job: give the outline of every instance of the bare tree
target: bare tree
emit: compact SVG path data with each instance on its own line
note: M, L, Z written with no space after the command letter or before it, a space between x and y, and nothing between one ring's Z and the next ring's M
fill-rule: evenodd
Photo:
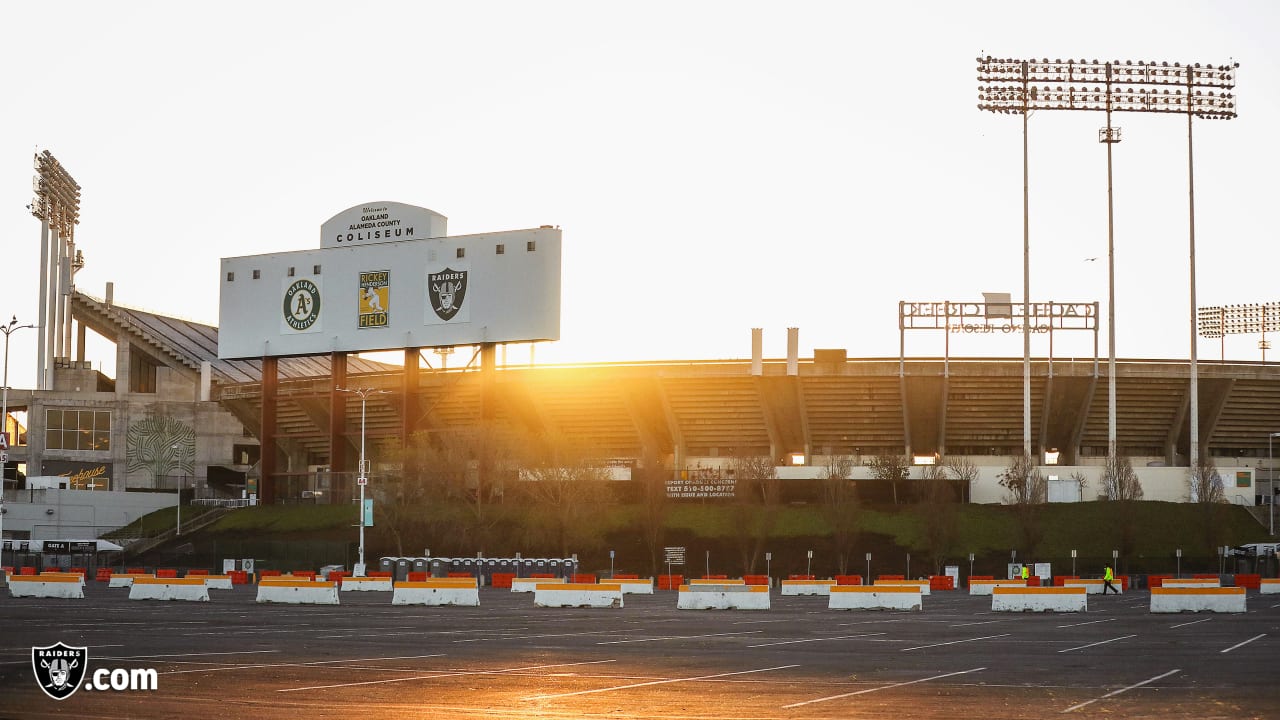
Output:
M954 480L962 482L965 495L961 501L971 502L972 484L979 476L979 470L976 464L969 458L965 456L956 456L946 459L945 466L948 472Z
M1000 485L1008 491L1006 501L1013 506L1018 522L1023 551L1029 556L1033 555L1043 538L1044 532L1040 516L1042 507L1047 500L1047 480L1029 455L1012 456L1009 464L998 476Z
M775 463L770 456L735 454L731 461L735 482L735 497L733 505L734 536L740 553L744 572L753 573L762 555L765 545L775 526L781 503L780 484Z
M850 478L854 464L854 458L844 455L834 455L828 457L822 478L822 501L823 512L831 531L831 539L839 573L846 574L858 533L858 500L856 486Z
M1223 479L1213 464L1206 458L1201 456L1192 470L1190 480L1190 500L1200 508L1201 528L1205 550L1212 552L1221 544L1222 534L1222 525L1225 517L1226 495Z
M602 531L600 508L610 502L611 496L606 486L607 478L603 465L589 450L561 436L548 435L530 443L527 447L521 473L522 489L544 514L552 541L563 557L569 555L571 547L592 548L600 543Z
M899 503L898 488L898 483L905 480L909 477L912 460L904 455L889 454L885 453L876 455L867 462L867 466L871 471L872 476L877 479L890 481L892 488L894 505Z
M1143 489L1136 473L1128 456L1119 455L1108 458L1101 479L1103 496L1106 500L1115 501L1134 501L1143 499Z
M671 471L656 454L646 449L639 467L635 469L635 477L641 488L641 514L642 535L651 560L651 571L655 576L659 572L661 551L664 547L666 523L669 507L667 499L667 483L671 478Z
M937 465L923 467L920 485L920 501L917 508L924 531L924 543L929 554L935 572L940 572L943 562L956 543L958 534L956 501L952 485L945 468Z
M498 521L493 508L502 499L506 479L513 474L513 447L511 441L492 426L477 426L443 432L415 434L408 448L399 453L403 476L399 483L405 487L395 491L405 500L402 504L414 503L406 514L407 521L422 525L438 546L450 545L469 551L473 549L484 550Z
M1088 478L1083 472L1076 470L1068 477L1077 485L1078 495L1083 501L1085 491L1088 486Z

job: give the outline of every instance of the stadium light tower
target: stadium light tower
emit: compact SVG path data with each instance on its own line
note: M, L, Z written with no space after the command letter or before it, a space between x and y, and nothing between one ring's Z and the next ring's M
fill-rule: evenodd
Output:
M1237 63L1209 65L1147 61L1047 60L999 59L988 56L978 58L979 109L997 113L1023 115L1024 168L1024 276L1027 272L1027 195L1026 144L1028 114L1040 110L1105 111L1108 125L1099 131L1099 141L1107 145L1108 179L1108 336L1109 340L1108 389L1108 458L1116 456L1116 411L1114 235L1111 171L1112 145L1120 141L1119 129L1111 126L1112 111L1186 114L1188 127L1190 295L1191 300L1190 387L1190 464L1193 470L1198 461L1198 386L1196 330L1194 175L1192 132L1192 119L1232 119L1236 117L1235 88ZM1024 327L1024 422L1025 442L1029 447L1029 334ZM1024 288L1030 284L1024 277Z
M389 391L370 388L336 388L340 392L353 393L361 398L361 425L359 466L357 483L359 487L360 499L358 510L359 541L358 546L358 567L361 572L353 573L363 577L365 564L364 557L365 500L365 491L368 481L368 464L365 453L367 400L369 395L386 393Z

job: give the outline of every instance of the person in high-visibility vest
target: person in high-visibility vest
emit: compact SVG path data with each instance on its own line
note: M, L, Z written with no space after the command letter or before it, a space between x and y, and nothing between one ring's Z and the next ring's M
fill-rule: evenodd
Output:
M1114 579L1113 569L1109 565L1105 567L1104 574L1104 588L1102 594L1107 594L1107 590L1110 590L1117 594L1120 594L1118 590L1111 584Z
M1030 575L1029 571L1028 566L1024 564L1021 569L1021 580L1027 581Z

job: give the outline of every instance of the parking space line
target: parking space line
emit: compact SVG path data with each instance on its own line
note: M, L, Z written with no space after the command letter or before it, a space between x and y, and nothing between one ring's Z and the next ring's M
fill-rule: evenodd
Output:
M854 639L886 634L882 632L855 635L826 637L774 642L746 646L749 648L755 648L782 645L825 641Z
M1188 622L1174 625L1169 628L1174 629L1178 628L1192 625L1208 621L1213 618L1204 618L1197 620Z
M902 648L902 652L956 644L1005 637L1009 635L1008 633L1003 634L960 640L906 648Z
M952 628L970 626L974 625L991 624L996 623L1003 622L1003 620L996 619L998 620L993 620L972 622L955 624L948 626Z
M1079 623L1074 624L1062 625L1057 626L1058 629L1065 628L1069 628L1098 623L1114 621L1116 618L1109 618L1107 619L1090 621Z
M849 697L916 684L944 678L983 671L986 667L980 667L962 671L949 673L867 689L790 704L782 706L783 710Z
M800 666L793 664L768 668L722 673L712 675L681 678L674 678L636 683L626 685L556 694L529 696L521 700L543 700L630 689L634 688L682 682L691 682L715 679L725 677L773 671L798 667Z
M687 636L668 636L628 640L606 641L597 642L598 645L619 644L674 640L697 639L713 637L732 636L751 634L756 634L763 631L751 631L721 633Z
M224 663L216 663L217 667L212 667L182 670L162 671L160 675L169 675L218 672L239 670L284 667L315 667L325 665L338 665L344 663L366 662L380 660L415 659L420 658L443 657L443 653L424 655L375 658L356 658L306 662L267 663L240 665L228 665ZM182 664L195 664L187 662Z
M196 653L166 654L158 654L127 656L101 656L95 659L128 660L150 660L160 658L185 657L196 657L250 654L277 653L280 650L250 650L248 651L206 652Z
M1263 633L1225 649L1219 652L1222 653L1226 653L1250 643L1266 636L1267 634Z
M611 659L607 660L516 667L493 670L463 671L425 675L412 677L376 680L293 688L287 688L277 689L276 692L288 692L305 691L404 682L419 680L429 680L448 677L501 674L511 672L547 669L551 668L599 664L617 662Z
M1173 675L1179 673L1181 669L1175 669L1170 671L1135 684L1111 692L1098 698L1081 703L1062 711L1063 714L1071 712L1085 707L1095 702L1119 695L1130 690L1138 688Z
M1118 637L1081 646L1060 650L1057 652L1063 653L1102 645L1117 641L1136 637L1136 634L1129 635Z

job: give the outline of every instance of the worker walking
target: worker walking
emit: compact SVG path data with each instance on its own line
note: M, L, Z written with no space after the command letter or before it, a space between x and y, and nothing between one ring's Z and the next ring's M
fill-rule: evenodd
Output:
M1024 564L1021 569L1021 578L1023 581L1027 581L1030 575L1028 566Z
M1105 567L1104 574L1104 587L1102 594L1107 594L1108 589L1117 594L1121 593L1111 584L1114 579L1113 569L1109 565Z

